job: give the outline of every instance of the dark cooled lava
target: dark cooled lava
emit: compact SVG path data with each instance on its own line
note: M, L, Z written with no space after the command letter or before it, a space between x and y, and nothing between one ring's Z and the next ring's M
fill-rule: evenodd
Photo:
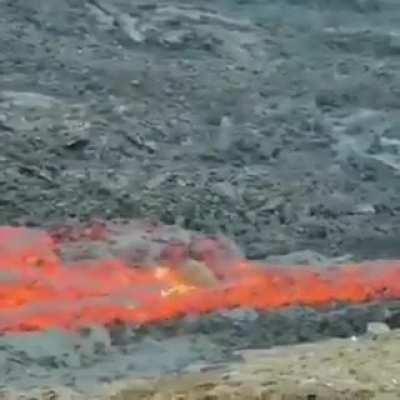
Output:
M49 232L24 228L4 227L0 229L0 265L1 271L0 304L1 311L0 328L1 332L47 330L53 328L73 330L94 325L107 325L117 322L135 325L153 324L188 316L208 314L220 310L243 308L261 311L267 311L296 306L328 307L338 303L362 303L381 300L400 300L400 261L379 261L326 268L302 267L284 267L251 263L232 253L223 241L217 238L195 237L186 242L160 240L161 246L156 258L148 259L146 265L138 265L138 255L129 251L129 243L121 250L90 257L82 249L83 243L109 244L114 245L121 240L121 227L98 224L84 229L60 229ZM74 248L74 243L82 255L68 258L66 248ZM147 231L162 229L156 226L147 226ZM142 251L141 258L146 258Z

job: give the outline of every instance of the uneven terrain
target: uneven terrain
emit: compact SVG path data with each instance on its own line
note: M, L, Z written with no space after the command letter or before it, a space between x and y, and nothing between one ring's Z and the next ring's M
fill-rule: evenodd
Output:
M341 1L206 1L155 1L149 2L115 0L1 1L0 6L0 101L1 223L42 224L71 218L112 217L151 217L192 229L227 234L241 245L248 257L256 259L310 248L329 255L351 254L357 258L398 257L399 197L399 107L400 5L394 1L355 0Z
M156 399L233 399L292 400L393 400L398 398L400 393L399 382L399 332L389 333L359 339L355 337L344 340L332 340L309 345L301 345L285 347L278 347L272 350L251 350L242 352L244 363L232 363L210 371L189 374L176 378L162 378L150 384L143 381L133 382L111 389L108 398L117 400Z
M205 366L202 371L190 372L177 376L166 376L154 379L136 379L115 381L110 384L101 384L89 398L113 400L168 400L185 399L202 400L209 399L218 400L222 399L271 400L393 400L398 399L400 394L399 381L399 331L392 331L359 338L329 340L312 344L280 347L269 350L248 350L240 353L244 361L229 363L215 367ZM31 398L42 399L88 399L87 395L80 394L70 387L38 388L27 393ZM4 390L3 397L9 399L21 398L24 394L9 390Z
M237 243L246 258L289 264L317 264L321 266L352 260L400 258L400 29L400 2L393 0L202 0L140 0L0 0L0 226L13 224L46 227L65 222L103 218L148 219L207 234L222 234ZM199 362L217 364L232 358L232 350L253 347L265 347L363 334L369 321L380 321L399 328L398 306L380 305L378 311L352 310L327 315L304 309L263 316L261 337L249 335L249 328L256 318L254 310L215 315L196 321L184 321L187 331L176 324L151 330L108 331L100 326L73 336L58 331L0 338L0 385L8 390L29 390L45 383L87 393L130 375L146 374L150 387L185 388L178 378L156 381L153 374L173 374ZM278 358L262 351L258 357L250 353L232 367L243 372L242 379L258 378L263 391L294 387L305 380L316 382L316 388L304 395L307 400L326 398L391 399L397 388L396 344L399 336L395 332L380 340L321 342L302 360L302 348L278 349ZM143 395L123 391L116 397L127 400L154 396L146 389ZM265 373L257 370L266 357L272 368ZM337 367L315 370L316 361ZM225 372L216 372L211 382L222 380ZM326 358L311 355L326 351ZM195 380L206 376L196 372ZM214 399L212 392L204 397Z

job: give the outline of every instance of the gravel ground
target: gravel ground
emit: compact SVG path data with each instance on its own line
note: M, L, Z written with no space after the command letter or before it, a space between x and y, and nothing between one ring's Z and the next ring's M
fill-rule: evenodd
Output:
M133 379L152 379L156 377L196 373L230 363L244 362L240 351L251 349L272 349L276 347L315 342L332 338L344 338L349 344L351 337L365 337L371 324L378 326L378 333L384 332L400 327L400 306L398 302L390 304L374 304L319 311L308 309L290 309L280 312L264 313L247 310L224 311L199 318L187 318L157 326L132 329L122 325L107 329L98 325L73 334L56 330L26 333L21 335L9 335L0 337L0 393L12 391L31 393L35 389L67 387L76 392L91 398L118 383ZM385 360L385 352L380 357Z
M241 362L233 361L213 368L205 365L202 371L188 372L179 376L166 376L150 379L135 379L115 381L111 384L101 384L96 387L95 394L89 397L76 391L72 386L59 386L26 392L6 390L2 393L4 399L14 400L28 397L34 399L97 399L119 400L166 399L188 399L201 400L208 399L257 400L261 399L270 400L393 400L399 399L399 346L400 332L396 331L389 332L381 331L380 333L372 332L364 337L354 337L350 339L333 339L312 344L278 347L268 350L249 350L240 352Z
M1 1L0 6L0 136L1 223L37 224L95 217L151 217L203 232L223 232L239 243L249 258L258 259L304 249L317 250L329 256L351 253L355 258L399 257L398 235L400 204L399 167L400 43L400 4L391 0L301 1L217 1L200 3L193 1L61 0Z
M398 381L399 367L398 359L399 353L398 341L400 337L399 332L395 332L361 338L325 341L310 345L302 345L276 348L272 350L254 350L241 352L245 362L225 365L214 371L208 371L161 379L151 382L139 381L122 384L109 388L108 396L102 397L121 400L152 399L166 398L221 399L310 400L397 400L400 394Z
M48 225L54 223L95 218L149 218L203 233L222 233L237 243L249 259L281 259L291 253L290 262L324 261L343 256L358 259L399 257L400 197L400 30L400 2L392 0L235 0L194 1L84 0L0 0L0 224ZM165 354L169 371L195 361L191 359L180 360L177 354L191 354L193 345L218 358L220 354L208 336L197 336L195 345L188 336L160 344L151 337L144 344L134 341L119 369L114 368L121 356L101 327L93 335L74 337L52 332L38 338L1 338L0 355L1 385L32 388L40 381L79 387L79 380L96 382L110 378L101 371L115 371L114 376L160 362L159 353ZM94 374L87 365L102 358Z

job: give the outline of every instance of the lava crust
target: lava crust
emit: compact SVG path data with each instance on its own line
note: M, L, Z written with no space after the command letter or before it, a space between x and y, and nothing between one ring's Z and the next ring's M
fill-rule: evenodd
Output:
M117 321L134 325L154 324L187 316L198 316L225 309L246 308L261 311L268 311L295 306L328 307L338 303L362 303L374 301L400 299L400 263L396 261L375 262L322 268L298 266L288 267L255 264L240 258L222 239L197 236L190 236L184 241L169 242L164 235L167 227L149 226L142 231L159 237L157 253L150 258L149 252L141 248L141 257L148 262L141 264L132 254L138 255L131 238L137 240L130 225L105 225L83 228L77 235L65 230L61 235L33 229L6 227L0 228L0 265L2 272L0 306L2 313L0 328L3 332L60 329L74 330L95 325L113 324ZM102 251L102 256L91 257L80 255L80 259L68 262L61 256L72 243L88 249L94 246Z

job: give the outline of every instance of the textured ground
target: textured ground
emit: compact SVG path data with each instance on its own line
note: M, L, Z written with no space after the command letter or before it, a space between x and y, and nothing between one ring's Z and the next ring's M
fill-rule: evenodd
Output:
M221 231L235 239L252 259L309 248L331 255L353 254L357 258L398 256L399 196L399 105L400 5L395 1L354 0L342 1L216 1L210 2L184 1L64 0L0 1L0 180L2 187L0 221L39 224L68 218L153 216L165 222L175 222L188 228L210 232Z
M45 225L70 219L149 217L196 231L227 234L251 259L326 264L334 257L357 259L399 257L400 197L400 119L398 111L400 104L400 3L395 0L216 0L212 1L66 0L0 0L0 224ZM156 356L165 351L167 362L159 366L170 371L193 360L176 356L198 350L217 363L220 354L208 334L218 325L205 323L207 335L169 342L156 335L143 343L132 341L122 363L120 350L110 346L110 335L100 328L83 337L73 338L54 331L37 338L1 338L0 353L1 384L19 388L52 381L73 387L107 380L112 369L114 376L156 364L149 354ZM378 372L369 382L357 381L352 390L360 390L358 399L370 399L371 381L389 388L395 351L384 352L398 340L396 334L381 342L366 342L354 362ZM267 334L274 345L285 330L285 318L274 323L280 328ZM276 387L286 382L288 365L270 361L283 374ZM347 388L349 374L338 369L339 388ZM361 331L358 313L354 329L344 329L346 335ZM390 317L372 314L361 323L377 319L385 321ZM296 321L293 337L302 337L300 326ZM341 357L333 349L330 357L341 363ZM290 360L282 356L293 368L304 365ZM389 381L378 375L387 368ZM299 367L301 380L307 369Z
M221 399L230 397L236 399L302 399L306 400L313 399L326 400L341 399L372 399L397 399L400 393L398 376L400 371L398 362L399 352L398 342L400 338L399 333L396 332L376 339L367 339L333 340L310 345L280 348L265 351L261 350L247 351L242 353L245 360L242 364L231 364L219 371L188 375L178 378L162 379L156 382L155 387L148 390L149 398L159 398L157 393L161 393L165 396L177 395L181 398L193 398L202 399L206 398ZM140 399L143 394L132 384L130 389L121 390L116 399Z
M293 309L271 313L257 313L251 310L222 311L200 318L186 318L180 321L171 321L162 325L132 329L121 325L108 330L98 325L74 334L55 330L0 337L0 390L32 393L46 387L67 387L79 394L93 396L113 384L131 379L150 379L160 376L173 376L200 371L208 366L215 369L218 365L241 360L238 352L248 349L272 349L277 346L289 346L294 344L316 342L334 337L347 339L364 335L369 323L382 323L397 329L400 325L399 311L400 307L398 303L382 304L341 308L317 312L309 309Z
M184 374L177 377L172 376L155 379L140 379L116 382L97 387L98 394L94 394L90 397L80 395L69 388L58 387L28 392L29 398L46 399L75 399L90 398L116 400L171 399L206 399L309 400L397 400L400 394L399 379L399 363L400 349L398 345L400 335L398 331L377 334L372 333L365 337L318 342L314 344L280 347L270 350L252 350L241 352L244 361L231 363L197 372ZM4 390L3 397L9 399L17 398L18 393Z
M398 344L400 337L398 332L375 339L367 339L333 340L310 345L293 346L264 351L262 350L246 351L242 353L245 361L239 364L234 363L216 371L193 374L177 378L163 379L156 382L152 388L146 390L144 385L139 389L135 383L119 391L114 398L122 400L130 400L143 398L143 391L150 398L180 398L203 399L207 398L218 399L250 399L281 400L285 399L308 400L312 399L325 400L350 400L395 399L399 397L400 391L398 376L400 372L398 358L400 354Z

